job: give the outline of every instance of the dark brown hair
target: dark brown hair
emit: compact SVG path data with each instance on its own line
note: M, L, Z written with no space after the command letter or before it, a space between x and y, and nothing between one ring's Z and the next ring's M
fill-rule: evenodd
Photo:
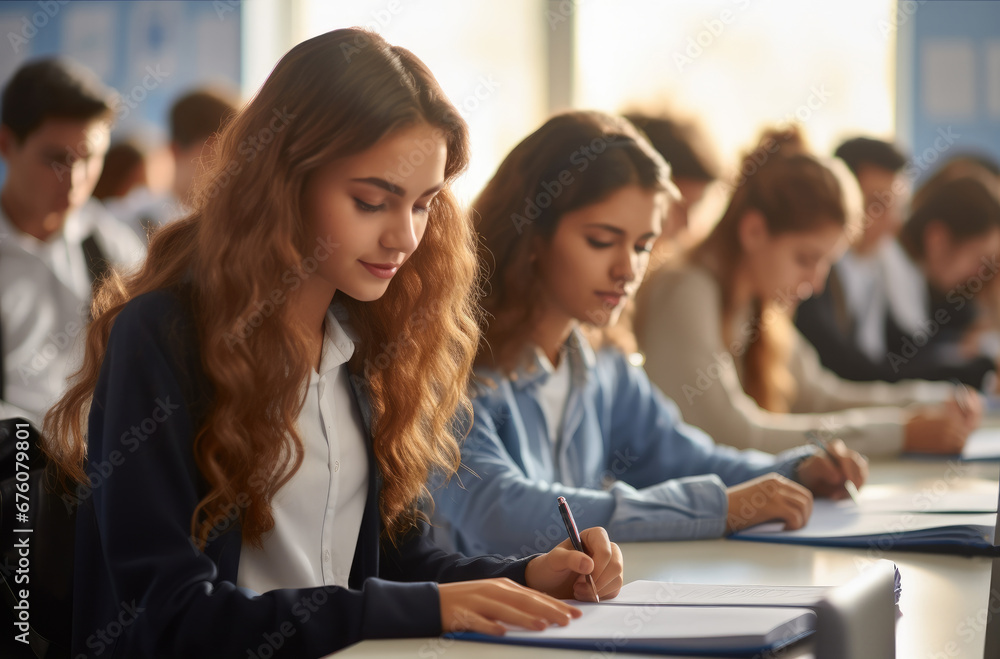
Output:
M110 122L113 118L113 109L118 101L114 92L108 87L89 69L71 60L59 58L47 58L27 63L17 70L3 90L0 123L10 129L20 143L50 118L83 121L105 119Z
M180 147L186 148L205 141L214 134L220 131L224 124L237 113L239 102L236 96L221 89L206 88L194 90L185 94L175 101L170 110L169 122L171 140Z
M600 202L624 186L635 185L647 190L670 190L668 165L627 120L598 112L578 111L554 116L515 147L505 159L473 205L477 229L480 235L479 262L485 276L483 306L490 319L476 362L493 364L508 373L514 370L525 346L528 334L541 313L539 284L530 261L537 240L550 241L561 217L567 213Z
M938 222L944 226L954 242L962 242L983 236L1000 228L1000 203L995 193L990 191L981 177L967 176L938 183L921 201L900 231L899 242L914 260L919 261L925 257L925 233L929 223Z

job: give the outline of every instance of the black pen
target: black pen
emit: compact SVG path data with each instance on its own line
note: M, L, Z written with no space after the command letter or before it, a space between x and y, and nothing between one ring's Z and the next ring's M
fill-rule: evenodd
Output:
M567 531L568 535L575 550L586 554L586 552L576 524L567 502L565 498L561 496L557 499L559 509ZM587 574L586 578L593 590L595 602L599 603L600 601L594 580L591 574Z

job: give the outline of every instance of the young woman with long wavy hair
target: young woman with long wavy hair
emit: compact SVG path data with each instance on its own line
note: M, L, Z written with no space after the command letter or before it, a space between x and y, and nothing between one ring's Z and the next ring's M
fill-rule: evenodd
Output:
M687 420L709 432L717 441L737 447L776 451L797 445L809 434L841 438L850 446L867 455L895 455L902 450L957 454L981 416L981 402L974 396L960 405L951 384L909 380L894 384L849 382L822 368L814 349L794 328L790 317L799 300L822 288L831 264L860 225L860 194L851 174L831 161L828 165L811 156L798 129L768 130L741 163L743 177L721 219L706 238L680 260L652 274L639 292L635 328L650 379L678 402Z
M281 60L252 101L223 129L192 215L157 232L142 270L126 280L110 279L96 303L83 366L74 385L46 420L50 456L78 503L73 654L121 657L207 656L218 657L273 656L318 657L364 638L429 635L461 628L497 634L506 622L533 628L566 623L579 611L551 596L587 598L583 573L592 573L601 595L612 596L621 585L621 555L601 528L584 531L590 556L566 548L522 559L449 555L431 544L419 523L418 507L429 475L453 473L459 462L458 436L470 407L463 388L479 341L472 228L447 187L468 162L468 129L425 66L413 54L363 30L337 30L300 43ZM119 633L105 633L111 620Z
M642 369L629 362L629 333L615 325L643 276L674 192L667 165L635 127L624 119L596 112L572 112L555 116L513 149L473 205L480 237L479 266L488 274L482 304L489 323L476 359L473 427L461 451L466 473L435 494L437 520L450 527L451 539L463 552L527 553L547 550L559 536L559 521L548 504L555 495L566 496L582 524L605 526L615 541L708 539L774 518L799 529L810 516L813 494L845 496L843 473L827 459L813 456L813 448L801 446L778 456L715 445L710 437L681 421L676 405L651 384ZM833 447L854 482L863 483L867 469L861 457L836 443Z

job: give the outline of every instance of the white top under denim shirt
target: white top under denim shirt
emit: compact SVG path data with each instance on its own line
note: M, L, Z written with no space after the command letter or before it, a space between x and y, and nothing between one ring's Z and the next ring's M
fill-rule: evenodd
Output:
M280 588L298 588L331 585L347 587L366 501L368 482L368 467L362 420L351 390L346 364L354 352L354 343L336 316L346 319L342 307L330 307L325 320L325 332L319 372L311 370L304 405L298 419L298 428L305 450L302 464L292 477L276 494L272 502L275 526L263 539L262 550L242 545L236 585L261 593Z
M538 396L553 369L535 350L529 362L509 379L490 369L478 369L476 374L492 382L473 391L474 422L462 449L463 469L443 488L431 487L435 500L435 522L457 549L469 555L492 552L514 555L549 550L567 537L556 504L557 496L566 496L579 527L605 526L613 541L675 540L719 537L724 534L728 509L726 487L772 471L791 477L800 460L814 452L805 445L776 456L753 450L741 451L715 444L705 433L682 422L675 404L651 385L643 370L630 364L620 350L604 348L596 354L579 331L574 329L563 350L570 367L571 384L558 445L555 452Z

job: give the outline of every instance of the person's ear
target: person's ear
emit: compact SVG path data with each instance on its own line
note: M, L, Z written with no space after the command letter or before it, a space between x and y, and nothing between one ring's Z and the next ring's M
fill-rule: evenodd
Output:
M758 210L748 210L740 218L738 224L738 235L742 252L749 254L757 252L765 246L770 238L765 217Z

